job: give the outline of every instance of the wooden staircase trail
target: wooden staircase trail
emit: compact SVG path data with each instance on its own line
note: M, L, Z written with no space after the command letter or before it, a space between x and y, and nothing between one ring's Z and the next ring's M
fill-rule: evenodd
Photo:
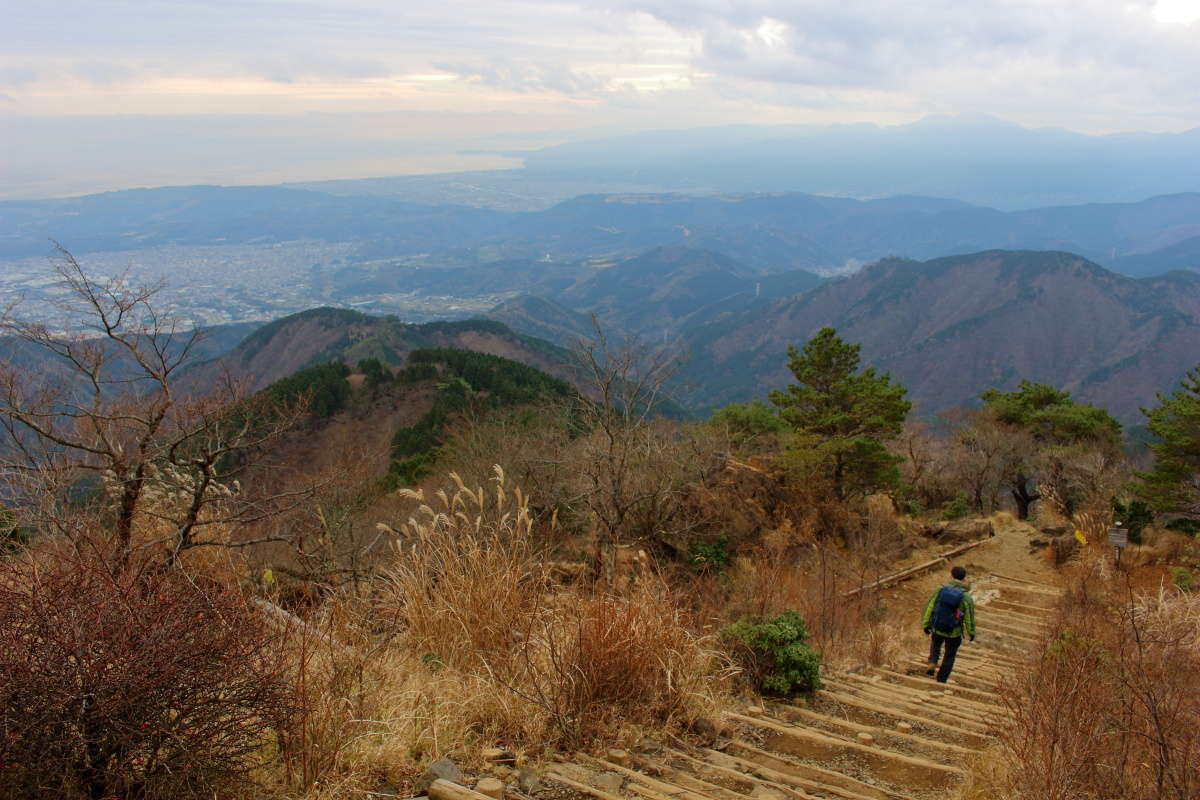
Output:
M567 800L841 800L941 800L956 797L974 755L988 747L1005 712L997 687L1001 678L1020 668L1059 591L1053 586L992 574L977 583L986 586L988 596L979 613L979 631L975 642L962 644L949 684L940 684L925 675L926 664L919 653L897 670L869 666L861 671L823 675L824 688L809 699L795 703L779 702L726 715L727 724L708 747L645 740L636 752L610 751L606 759L580 754L571 763L557 762L547 768L539 795Z

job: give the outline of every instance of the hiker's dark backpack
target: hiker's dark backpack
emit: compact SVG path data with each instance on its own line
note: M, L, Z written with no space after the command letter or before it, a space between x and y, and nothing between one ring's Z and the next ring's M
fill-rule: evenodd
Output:
M966 593L965 589L947 584L941 587L935 600L931 622L931 626L934 631L949 632L959 626L963 618L963 612L961 608L963 598Z

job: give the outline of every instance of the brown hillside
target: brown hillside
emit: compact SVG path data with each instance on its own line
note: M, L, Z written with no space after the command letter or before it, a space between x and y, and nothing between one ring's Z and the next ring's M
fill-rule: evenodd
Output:
M846 340L861 342L864 361L887 371L908 387L918 413L928 414L965 404L989 386L1008 388L1025 378L1070 389L1081 400L1104 406L1127 423L1140 420L1139 406L1153 404L1155 391L1169 390L1200 354L1200 281L1184 275L1138 281L1111 273L1076 255L1050 252L990 251L923 263L887 258L851 277L780 302L765 310L693 336L694 368L718 380L709 401L719 403L777 387L788 383L785 350L789 344L800 345L822 326L833 325Z
M199 389L212 384L227 372L238 380L245 381L249 391L256 391L307 366L336 360L354 364L365 358L377 358L387 364L400 365L415 348L450 348L472 350L511 359L561 377L568 377L565 352L544 341L515 333L499 322L483 320L406 324L393 317L376 317L342 309L318 308L280 319L256 331L235 348L221 357L194 367L188 372L185 383L190 388Z

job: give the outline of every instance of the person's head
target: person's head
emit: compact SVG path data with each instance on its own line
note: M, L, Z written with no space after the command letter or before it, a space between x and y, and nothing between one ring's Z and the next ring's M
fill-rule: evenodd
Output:
M961 566L954 566L951 570L951 575L953 579L961 581L966 578L967 572L965 568Z

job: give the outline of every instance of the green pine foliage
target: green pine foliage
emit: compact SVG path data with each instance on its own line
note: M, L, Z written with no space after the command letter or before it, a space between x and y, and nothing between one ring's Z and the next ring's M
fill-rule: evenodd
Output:
M884 442L898 436L911 405L904 397L907 392L902 385L892 382L888 374L877 374L873 367L859 371L860 345L843 342L830 326L821 330L798 351L790 345L788 349L789 367L797 382L782 390L773 390L768 398L779 410L779 416L797 435L791 454L793 467L814 471L827 480L838 499L893 487L899 482L898 459L887 452Z
M437 380L433 407L415 423L397 430L392 439L392 461L386 483L392 487L415 483L430 472L446 436L446 429L454 416L469 411L493 410L573 397L574 393L568 384L536 369L505 358L473 351L450 349L424 349L411 352L406 366L398 375L402 383L414 383L424 380Z
M345 408L351 394L351 388L346 378L351 372L344 363L332 362L303 369L266 387L262 392L277 402L288 405L307 398L308 412L319 418L329 417Z
M1150 410L1142 409L1148 420L1147 426L1156 439L1148 445L1154 456L1154 463L1150 470L1137 473L1139 480L1137 491L1157 510L1171 512L1200 513L1200 366L1189 372L1178 389L1169 396L1158 394L1159 406Z
M1179 589L1184 592L1191 592L1195 587L1195 577L1193 573L1185 567L1179 566L1173 566L1169 568L1172 577L1172 583Z
M358 369L365 377L365 383L370 388L374 388L384 383L390 382L393 376L390 370L377 358L362 359L358 363Z
M1022 379L1016 391L1004 393L996 389L986 390L981 396L986 408L994 412L999 421L1030 431L1038 441L1062 445L1087 441L1120 447L1121 424L1103 408L1071 401L1069 392Z
M780 696L814 692L822 687L819 674L821 657L808 646L808 636L803 618L797 612L789 610L770 620L755 622L744 620L728 626L722 632L725 639L730 643L748 675L763 693Z
M735 444L744 445L764 437L783 432L787 429L787 425L776 410L761 399L757 398L745 404L733 402L713 412L709 421L711 425L728 432Z
M1009 464L1007 481L1020 519L1028 519L1031 505L1042 498L1035 488L1045 475L1062 473L1065 466L1088 451L1100 450L1115 455L1121 451L1121 425L1106 410L1071 400L1070 393L1048 385L1022 380L1014 392L1002 392L993 388L981 394L985 409L993 415L997 423L1029 438L1033 446ZM1069 514L1079 500L1066 486L1060 486L1060 498Z
M688 564L697 571L712 573L721 573L728 567L731 556L728 549L729 537L722 535L711 539L694 541L691 545L688 558Z
M1178 532L1194 537L1200 536L1200 519L1196 519L1183 517L1179 517L1166 522L1164 528Z
M1130 500L1127 504L1114 497L1112 504L1115 521L1119 521L1128 533L1129 541L1134 544L1141 544L1143 531L1154 521L1154 514L1148 503L1140 500Z

